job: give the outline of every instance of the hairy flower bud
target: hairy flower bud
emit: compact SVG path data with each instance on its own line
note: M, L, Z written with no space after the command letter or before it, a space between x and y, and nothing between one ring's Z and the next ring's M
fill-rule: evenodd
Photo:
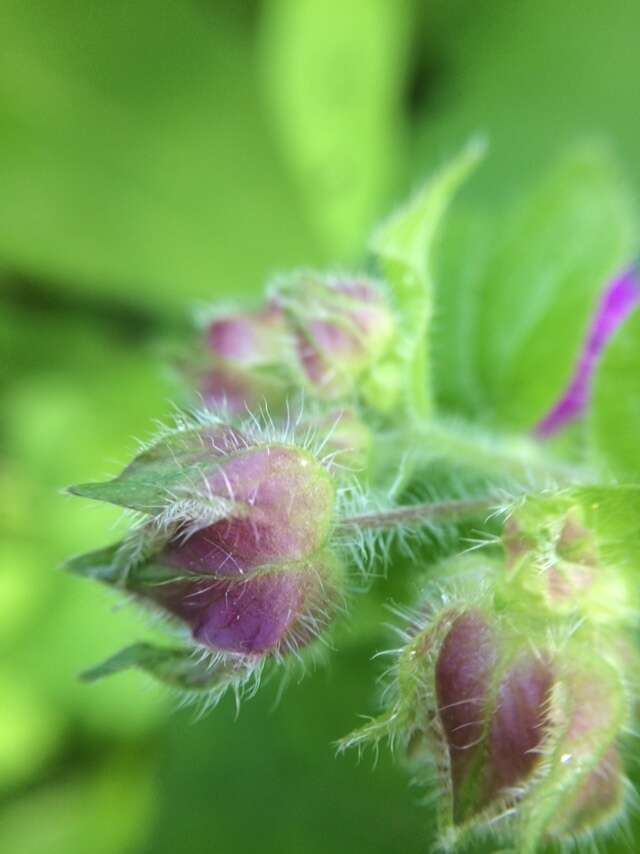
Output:
M387 350L394 331L394 321L379 284L367 278L323 277L314 273L302 273L291 277L279 286L273 296L273 304L283 308L292 327L298 360L304 376L316 395L329 399L335 399L353 393L359 378L375 364Z
M345 740L345 744L360 744L386 736L404 745L420 769L435 772L432 782L439 794L440 845L447 850L467 843L470 837L492 831L516 843L516 850L533 854L540 845L592 831L621 809L624 777L617 745L629 712L623 676L624 660L615 647L598 637L599 656L592 662L595 637L590 627L558 628L558 634L552 638L544 621L497 607L488 588L470 590L453 603L446 593L442 610L421 611L412 621L407 640L394 669L393 702L387 713ZM426 751L416 751L416 745L426 745Z
M290 344L289 335L283 312L273 305L259 311L241 313L220 317L211 322L206 331L206 350L210 356L200 379L201 394L208 406L225 406L230 413L245 415L248 409L258 408L262 403L278 406L285 397L286 383L281 374L281 366L290 359Z
M217 656L241 656L246 671L261 664L265 657L279 658L310 643L327 629L340 605L343 594L343 571L329 541L334 519L336 491L331 473L307 450L245 430L214 421L172 432L138 456L115 481L74 488L74 493L122 504L145 514L144 522L118 547L76 559L70 568L125 588L141 601L158 608L187 628L195 644Z
M221 317L211 322L206 332L207 343L210 351L220 358L239 366L251 366L273 362L281 357L283 350L283 340L287 334L282 312L273 305L261 311L241 313Z
M547 496L529 496L514 507L506 521L502 538L506 559L506 569L501 592L509 601L530 602L533 608L543 606L549 614L583 616L595 623L631 623L636 621L640 604L635 581L635 557L638 541L637 513L640 506L640 492L635 488L610 490L604 488L577 488Z

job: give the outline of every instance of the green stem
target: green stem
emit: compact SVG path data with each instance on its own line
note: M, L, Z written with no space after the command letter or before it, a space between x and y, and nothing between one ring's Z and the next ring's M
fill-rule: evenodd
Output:
M476 516L484 511L489 511L501 502L496 496L484 496L479 498L454 501L425 503L412 505L399 506L391 510L370 513L346 518L340 522L340 527L344 528L379 529L391 528L401 525L420 525L433 520L442 521L451 521Z

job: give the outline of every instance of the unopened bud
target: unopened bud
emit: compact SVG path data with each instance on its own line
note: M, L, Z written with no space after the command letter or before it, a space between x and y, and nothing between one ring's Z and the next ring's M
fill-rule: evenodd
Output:
M203 399L209 406L224 406L230 413L245 415L248 409L254 409L265 403L276 408L281 404L286 392L286 383L283 378L281 367L290 360L290 341L283 313L274 305L261 311L241 313L218 318L211 323L206 332L206 348L210 356L201 374L200 388Z
M507 572L504 579L503 594L508 600L522 604L529 601L533 607L543 606L551 615L583 615L596 623L636 621L638 599L626 553L634 554L637 527L633 518L628 519L636 496L615 495L605 489L593 490L579 488L551 496L531 496L515 507L505 524L502 540L505 552Z
M147 520L108 555L108 566L103 552L77 559L70 568L121 587L182 623L197 644L217 655L244 655L248 666L269 656L279 658L308 644L327 629L341 604L344 585L342 567L330 544L336 492L332 474L307 450L216 422L173 432L145 451L113 482L73 488L77 494L122 504L147 514Z
M303 273L293 276L278 288L273 297L274 304L283 308L292 326L298 359L304 376L316 394L330 400L354 393L358 379L375 364L387 350L394 331L393 317L378 283L365 278L325 277L312 273Z
M448 850L467 842L470 835L494 832L517 843L516 850L534 853L542 845L598 828L621 808L624 779L617 745L629 711L622 673L624 661L617 648L599 639L599 658L591 664L595 639L590 628L572 629L551 640L545 621L496 608L490 593L483 589L473 591L468 605L461 600L413 621L409 640L395 667L395 702L387 713L346 740L346 744L359 744L385 736L405 744L413 761L434 766L440 800L440 843Z

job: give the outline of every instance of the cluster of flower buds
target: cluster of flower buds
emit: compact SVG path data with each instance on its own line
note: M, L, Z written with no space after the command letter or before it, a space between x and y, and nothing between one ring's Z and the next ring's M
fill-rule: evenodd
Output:
M631 712L622 672L628 670L627 653L587 627L550 631L547 624L523 612L516 615L499 606L485 581L495 570L487 565L482 582L435 608L431 602L413 618L392 674L390 711L344 740L345 747L387 736L404 747L424 778L438 792L439 845L449 851L485 835L515 841L517 852L536 852L542 844L579 838L621 813L626 789L619 744Z
M347 490L337 481L341 466L360 473L359 487L373 486L392 494L412 485L415 446L430 443L424 457L457 456L502 467L502 474L528 469L530 459L546 463L546 450L528 439L522 453L501 440L485 444L430 423L434 406L427 346L433 291L427 253L450 196L477 159L482 147L475 142L379 231L372 244L387 285L367 277L299 272L275 281L261 309L217 316L205 329L199 355L187 373L211 411L162 434L111 482L72 487L72 494L116 504L134 513L133 527L122 543L70 560L69 569L117 588L168 620L178 639L172 648L136 643L86 674L93 679L134 666L170 684L217 699L229 686L237 691L259 675L265 664L314 653L341 608L346 589L345 548L351 536L354 555L376 553L376 532L388 527L405 543L403 524L432 525L494 507L494 497L381 509L383 499L373 490L356 514L342 516L338 505ZM515 499L503 529L500 558L454 558L442 564L439 599L434 585L410 619L389 678L385 713L343 741L345 747L386 738L401 745L438 796L438 843L447 852L483 836L495 836L521 854L534 854L544 846L580 839L621 817L627 789L621 746L633 713L629 687L640 674L635 635L640 616L640 595L634 576L640 551L640 487L577 487ZM609 338L640 303L638 273L632 270L613 282L603 297L572 381L564 396L534 430L538 438L548 437L585 410L595 366ZM375 424L383 425L386 433L374 448Z
M546 844L582 839L622 818L628 789L620 750L634 713L631 688L637 681L640 663L635 641L640 605L635 578L640 540L637 518L640 511L640 487L575 487L520 499L511 507L503 528L503 557L485 558L460 557L444 563L438 577L440 588L430 587L422 607L410 615L385 697L387 712L344 740L344 746L359 745L385 737L402 745L439 796L439 843L444 850L453 850L487 834L515 843L515 850L532 854Z
M181 425L147 448L114 481L73 487L71 493L128 507L138 513L138 523L122 544L72 560L70 570L114 584L165 615L188 632L193 665L188 673L189 683L214 690L255 673L268 658L282 658L310 644L318 636L325 633L342 603L344 580L341 562L330 542L336 507L335 479L310 450L260 433L252 422L242 429L209 416L200 423ZM121 657L124 666L138 665L172 682L177 678L165 659L149 661L146 648L141 661ZM182 671L186 663L172 655L171 661ZM193 651L210 655L193 660Z
M266 307L259 311L240 313L219 317L211 322L205 332L205 346L208 356L200 381L202 396L207 404L226 406L230 412L244 414L247 408L255 409L264 403L275 413L282 411L286 395L305 387L309 396L331 402L355 397L359 381L385 355L394 334L394 319L380 282L360 276L327 276L305 271L279 280L271 290Z

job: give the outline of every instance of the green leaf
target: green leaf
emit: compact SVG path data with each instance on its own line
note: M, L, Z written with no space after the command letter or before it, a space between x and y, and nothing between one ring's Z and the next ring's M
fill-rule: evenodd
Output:
M430 375L431 371L427 340L433 309L433 289L431 252L437 229L455 192L483 155L486 147L483 140L475 137L458 155L435 174L409 203L391 216L374 234L370 248L379 261L382 269L392 289L397 309L400 330L391 359L400 369L404 410L417 420L427 417L432 407Z
M610 342L595 375L592 408L588 423L592 447L601 464L613 474L627 480L640 478L640 313L636 312L624 325Z
M161 4L147 0L116 7L62 2L45 10L17 0L2 3L2 32L9 47L0 58L0 185L0 257L9 268L44 277L83 300L90 291L129 302L138 301L175 316L190 299L209 300L221 293L257 293L267 270L300 264L317 250L297 193L266 126L245 12L237 3L218 8L213 21L205 4Z
M464 415L471 419L483 406L480 368L476 354L477 332L482 305L482 292L483 275L491 256L498 230L493 211L457 208L447 217L446 226L440 230L434 247L435 311L437 319L432 328L431 340L433 351L435 393L439 408Z
M309 218L332 257L355 254L378 211L390 182L402 140L402 118L400 114L404 85L403 74L409 44L407 36L413 23L413 8L407 0L352 0L348 4L340 0L270 0L261 11L260 50L261 78L279 146L292 171Z
M607 149L595 144L585 144L569 153L532 194L523 200L509 217L495 221L496 244L489 263L480 268L479 315L475 333L475 352L484 399L482 406L500 423L511 428L530 429L555 403L570 379L601 291L609 279L620 272L632 259L637 246L637 220L628 188ZM457 251L465 252L462 244Z
M95 681L125 670L134 668L149 674L159 681L188 691L209 691L213 689L219 689L231 680L238 677L242 672L233 661L216 662L212 664L203 659L193 649L160 647L152 644L140 642L123 649L99 665L81 674L82 680L90 682Z

